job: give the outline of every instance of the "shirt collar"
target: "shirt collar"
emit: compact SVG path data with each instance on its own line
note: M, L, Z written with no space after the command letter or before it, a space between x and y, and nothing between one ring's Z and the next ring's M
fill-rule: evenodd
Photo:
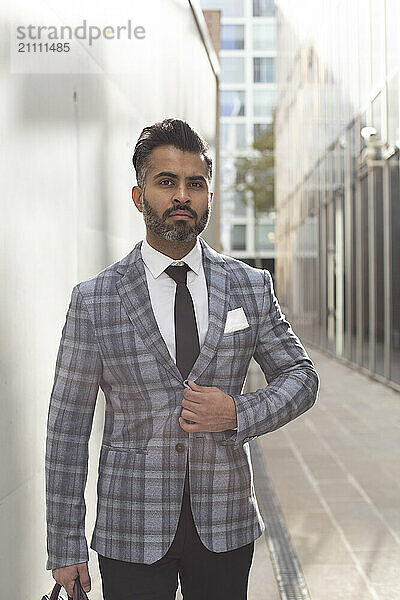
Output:
M200 274L202 259L202 249L198 238L193 249L179 261L163 254L155 249L144 238L141 248L142 259L152 274L155 279L169 266L183 261L198 275Z

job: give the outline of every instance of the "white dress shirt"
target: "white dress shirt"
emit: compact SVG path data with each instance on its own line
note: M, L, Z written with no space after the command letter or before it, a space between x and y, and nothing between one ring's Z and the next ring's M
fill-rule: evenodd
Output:
M208 294L202 259L202 250L199 240L191 251L180 260L175 260L154 249L145 239L140 247L144 263L149 293L154 314L160 331L172 358L176 363L175 333L174 310L176 283L171 277L164 272L169 265L181 265L184 261L191 269L187 274L187 285L193 301L199 339L200 348L202 347L208 327Z

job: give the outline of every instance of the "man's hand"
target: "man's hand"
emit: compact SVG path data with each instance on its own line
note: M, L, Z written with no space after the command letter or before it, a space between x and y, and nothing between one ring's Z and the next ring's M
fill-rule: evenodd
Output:
M237 427L236 408L233 398L218 388L216 387L199 386L192 381L188 381L191 389L186 388L183 393L181 416L179 418L179 423L182 429L188 432L219 432ZM194 421L193 425L186 423L184 419Z
M57 583L64 587L69 597L73 598L73 592L75 580L78 576L82 587L85 592L89 592L91 588L91 582L88 567L88 562L77 564L55 569L52 570L53 577Z

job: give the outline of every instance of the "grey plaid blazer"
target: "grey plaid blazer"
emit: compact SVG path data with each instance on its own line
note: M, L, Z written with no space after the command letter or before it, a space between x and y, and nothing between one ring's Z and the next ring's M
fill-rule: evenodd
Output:
M59 347L48 415L45 458L48 570L88 560L85 521L84 491L87 477L88 443L99 385L103 391L106 401L104 429L99 461L97 489L97 516L90 547L106 557L142 563L154 563L166 553L174 537L181 508L186 465L189 459L192 512L199 536L206 547L215 552L227 551L249 543L259 537L265 528L256 500L248 441L283 426L309 409L317 399L319 378L312 362L281 311L275 295L270 273L216 252L200 237L209 296L209 328L203 345L189 377L200 385L216 386L232 396L236 404L238 431L187 433L178 424L184 386L180 372L170 355L156 323L149 295L139 242L125 258L109 266L93 278L74 286ZM268 382L268 387L249 393L241 394L251 356L260 364ZM224 334L227 311L243 307L249 327Z

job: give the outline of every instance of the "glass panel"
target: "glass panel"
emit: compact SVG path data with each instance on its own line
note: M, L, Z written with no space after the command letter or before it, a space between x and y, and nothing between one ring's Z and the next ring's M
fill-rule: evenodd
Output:
M377 374L384 375L384 317L385 313L384 298L384 281L383 258L383 193L382 168L374 168L374 195L375 217L375 275L376 273L375 286L376 316L375 318L376 340L375 364Z
M385 48L384 17L384 2L376 1L372 1L370 5L372 26L371 31L371 46L372 54L371 58L372 64L372 85L375 86L382 84L385 75L384 66Z
M360 107L363 108L365 107L369 97L371 81L371 70L370 47L370 33L369 10L369 3L366 3L365 10L359 11L358 16L359 23L358 32L358 45L359 67L358 78L359 76L359 93Z
M317 288L318 276L319 251L318 244L318 236L319 220L317 215L310 218L310 222L311 234L313 242L312 269L311 278L312 276L312 318L311 339L317 342L318 338L318 298L319 288Z
M275 79L275 59L272 57L253 57L253 81L256 83L274 83Z
M221 30L221 49L231 50L232 49L244 49L244 25L222 25Z
M400 384L400 282L400 273L398 256L400 256L400 204L399 199L400 195L399 172L399 162L398 158L394 157L389 160L391 214L390 222L391 232L391 252L392 256L391 273L391 322L391 380Z
M234 224L232 227L232 243L231 245L233 250L246 250L246 225L238 224Z
M375 127L377 131L377 135L380 139L382 136L382 116L381 99L382 95L380 92L372 102L372 121L373 127Z
M253 50L264 50L268 51L276 49L276 28L275 23L265 23L261 24L253 24Z
M236 180L236 169L234 163L234 159L230 157L221 157L221 184L224 186L230 186L234 184Z
M221 116L243 116L245 113L245 92L241 90L222 90L221 93L221 101L220 112Z
M221 149L224 151L229 151L242 150L247 148L246 137L246 125L241 123L240 124L234 123L222 123L220 128L221 136Z
M253 0L253 17L264 16L274 16L275 8L275 4L274 0Z
M254 138L260 137L262 135L267 131L271 124L267 123L254 123L253 128L253 134Z
M276 95L274 90L253 90L253 106L254 116L261 116L268 117L272 118L272 115L275 104Z
M233 17L244 16L244 0L200 0L200 4L202 9L218 9L222 10L221 18L229 17Z
M391 145L395 145L400 146L400 141L399 122L400 116L399 112L400 108L399 103L399 76L397 73L388 84L388 143Z
M233 193L233 211L235 216L245 216L247 213L247 205L244 192L238 191L240 190L235 190Z
M326 267L327 320L327 342L328 348L331 352L335 352L336 348L335 338L336 336L336 288L335 265L335 255L336 251L335 246L335 201L333 198L327 206L326 219L326 238L327 244Z
M357 230L356 226L357 224L356 203L355 188L352 186L352 263L351 297L352 328L351 331L351 360L353 363L357 363L357 316L360 306L359 299L359 295L357 292L357 284L358 270L359 266L357 262L357 236L356 234Z
M369 267L369 250L368 243L369 239L368 230L368 176L364 176L361 181L361 237L362 267L362 299L363 305L362 324L362 365L369 370Z
M357 292L357 270L359 267L357 263L357 240L356 227L357 223L356 206L356 159L357 155L356 140L356 125L352 125L349 134L349 140L350 146L349 150L350 156L350 190L351 212L351 301L351 344L350 359L353 363L357 362L356 350L357 334L357 318L359 294Z
M221 83L245 83L245 61L244 57L220 57L221 69Z
M335 289L336 297L335 301L336 311L336 352L338 356L345 356L344 340L345 322L345 267L345 226L343 204L344 206L343 196L340 194L335 197L335 280Z
M256 249L261 250L273 250L275 246L275 227L273 223L269 224L257 224L255 228L255 243Z
M399 0L386 0L386 36L387 58L387 75L391 75L399 68L400 44L399 28L400 16L400 4Z

